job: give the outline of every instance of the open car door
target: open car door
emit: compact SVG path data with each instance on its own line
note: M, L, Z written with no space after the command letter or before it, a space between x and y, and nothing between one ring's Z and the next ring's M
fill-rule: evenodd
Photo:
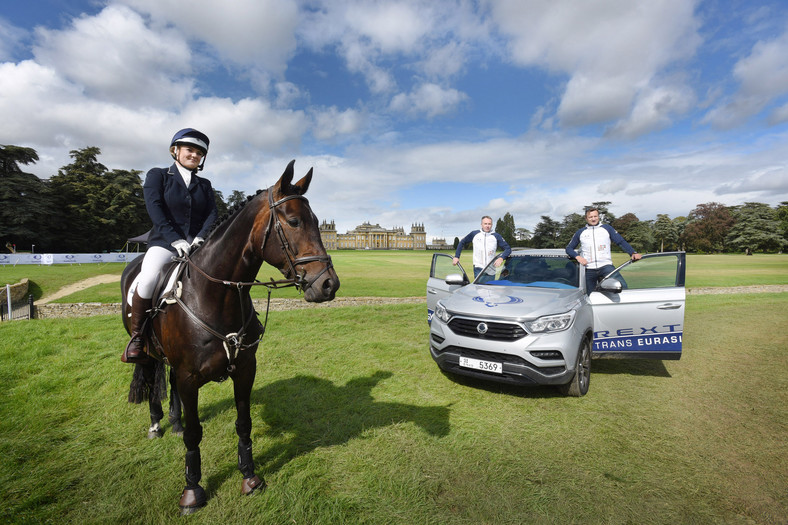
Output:
M670 252L644 255L638 262L629 261L619 267L602 281L594 292L589 295L594 317L594 335L592 352L594 356L637 357L659 359L681 359L685 304L685 252Z
M435 309L436 303L441 299L450 295L460 288L466 285L470 282L465 272L460 263L456 266L452 265L453 256L445 254L435 253L432 259L430 274L427 284L427 289L426 293L428 313L427 320L430 323Z

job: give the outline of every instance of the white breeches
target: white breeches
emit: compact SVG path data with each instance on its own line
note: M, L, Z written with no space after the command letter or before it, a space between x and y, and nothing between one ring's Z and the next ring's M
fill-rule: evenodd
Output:
M144 299L151 299L158 276L162 267L171 261L174 253L162 247L156 246L148 248L144 256L140 272L135 279L129 290L129 297L133 296L135 289L139 296Z

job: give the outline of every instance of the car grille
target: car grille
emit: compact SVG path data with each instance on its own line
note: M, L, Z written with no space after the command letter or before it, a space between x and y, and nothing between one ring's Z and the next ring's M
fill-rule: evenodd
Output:
M453 332L461 336L500 341L513 341L526 337L527 333L520 325L510 323L492 322L455 317L450 321L448 325ZM483 322L487 327L487 331L483 334L478 331L478 326Z

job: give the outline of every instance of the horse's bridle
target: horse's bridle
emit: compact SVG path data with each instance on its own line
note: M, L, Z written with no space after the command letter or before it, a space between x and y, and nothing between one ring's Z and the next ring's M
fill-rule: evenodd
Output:
M276 201L273 200L273 186L267 190L268 196L270 218L261 245L261 253L264 253L266 243L269 237L271 230L275 230L289 267L284 280L272 282L277 283L292 283L299 291L304 292L318 279L333 266L330 255L307 256L298 258L291 248L286 236L277 212L277 207L285 202L295 199L303 200L308 205L308 200L302 195L288 195ZM296 269L297 265L316 261L326 263L325 267L312 279L308 281L305 280L306 271L299 275Z
M292 249L285 234L276 210L277 206L292 199L300 199L306 202L308 207L308 200L302 195L288 195L277 201L273 201L273 186L268 189L268 198L270 218L261 245L261 254L264 254L265 245L272 229L277 233L289 267L284 279L276 281L272 279L268 282L240 282L218 279L209 275L193 262L188 254L176 260L185 261L188 265L210 281L230 287L234 287L238 290L241 307L241 313L244 320L241 328L238 332L227 334L220 333L197 316L178 296L173 294L173 299L198 325L222 341L227 355L229 364L227 370L231 374L235 368L234 361L240 351L258 345L264 333L267 323L271 289L294 286L303 293L319 278L333 266L329 254L303 257L298 258ZM259 323L262 328L260 339L247 344L242 343L249 324L254 317L255 313L254 309L249 310L248 315L244 315L245 307L242 292L243 288L262 284L268 288L268 304L266 311L265 323ZM321 272L310 281L305 280L306 271L298 275L296 266L315 261L327 263ZM159 310L155 307L154 312Z

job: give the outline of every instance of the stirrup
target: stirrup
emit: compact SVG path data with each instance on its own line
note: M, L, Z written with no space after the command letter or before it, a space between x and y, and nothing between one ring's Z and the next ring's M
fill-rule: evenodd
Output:
M138 333L134 333L124 350L121 357L121 361L125 363L141 363L148 360L149 356L145 349L146 346L143 337ZM138 340L141 347L140 351L134 356L129 356L129 349L134 341Z

